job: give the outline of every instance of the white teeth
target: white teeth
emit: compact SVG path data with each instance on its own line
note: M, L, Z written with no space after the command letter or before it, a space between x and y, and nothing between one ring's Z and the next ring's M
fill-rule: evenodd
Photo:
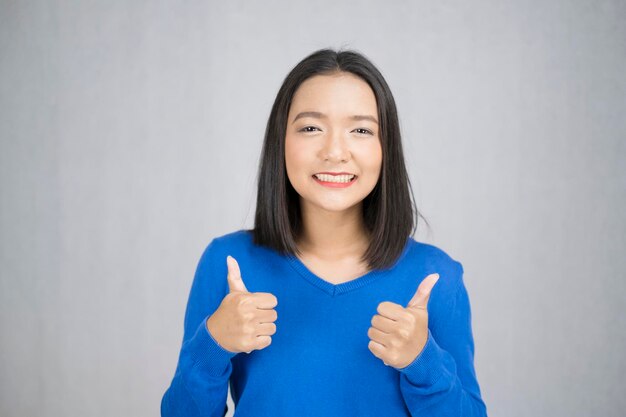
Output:
M346 183L351 181L355 176L356 175L336 175L318 174L314 174L316 178L317 178L322 181L326 182L341 183Z

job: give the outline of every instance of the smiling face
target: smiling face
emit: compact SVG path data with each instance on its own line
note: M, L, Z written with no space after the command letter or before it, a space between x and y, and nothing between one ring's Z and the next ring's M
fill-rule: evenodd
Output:
M337 212L358 208L362 201L374 188L379 178L382 164L382 150L379 134L377 103L374 93L365 81L350 73L342 72L334 75L316 75L303 82L293 96L287 123L285 143L285 162L289 181L300 196L301 210L320 209ZM321 176L319 180L314 174L323 173L347 173L357 176L347 183L351 176ZM332 179L341 183L328 182Z

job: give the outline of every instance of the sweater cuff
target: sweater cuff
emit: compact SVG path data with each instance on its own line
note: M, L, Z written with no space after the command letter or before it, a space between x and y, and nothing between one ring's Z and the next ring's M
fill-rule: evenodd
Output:
M444 352L436 342L432 335L430 329L428 329L428 336L426 344L418 356L410 364L403 368L397 370L405 375L410 382L416 386L431 386L436 382L442 374L444 365L443 360L443 354Z
M190 358L195 368L208 373L214 376L222 376L229 372L230 360L238 353L229 351L221 347L209 332L206 323L208 316L202 320L188 346Z

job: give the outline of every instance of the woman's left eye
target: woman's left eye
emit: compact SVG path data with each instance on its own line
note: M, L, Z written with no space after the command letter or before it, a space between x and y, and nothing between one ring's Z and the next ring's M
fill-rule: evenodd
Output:
M359 128L354 130L361 131L362 131L362 133L366 134L373 135L373 134L370 130L362 128Z

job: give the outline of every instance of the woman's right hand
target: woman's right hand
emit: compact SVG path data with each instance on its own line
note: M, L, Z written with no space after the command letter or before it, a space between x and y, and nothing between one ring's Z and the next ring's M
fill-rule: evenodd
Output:
M229 294L225 296L217 310L206 320L206 328L221 347L233 353L244 352L249 353L253 350L259 350L271 345L271 337L276 331L277 312L273 309L277 304L277 299L273 294L261 292L251 293L245 288L237 261L233 257L227 256Z

